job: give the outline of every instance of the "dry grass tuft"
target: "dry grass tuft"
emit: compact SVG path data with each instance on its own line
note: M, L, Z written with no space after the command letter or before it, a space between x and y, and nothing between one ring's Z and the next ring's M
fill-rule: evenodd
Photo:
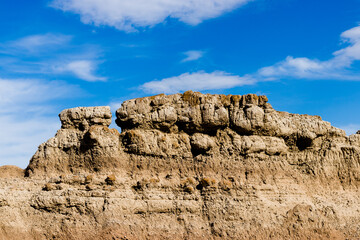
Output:
M195 179L191 177L189 177L187 178L183 180L182 180L180 184L183 186L191 185L195 185L197 183Z
M46 183L42 189L42 190L46 191L50 191L55 190L57 189L55 185L51 183Z
M93 180L93 175L87 175L85 178L85 182L84 180L85 184L90 184Z
M213 178L209 177L205 177L201 179L200 184L203 188L210 187L212 187L216 185L216 180Z
M197 182L194 178L190 177L188 177L180 182L180 186L184 191L185 192L189 193L191 194L195 192L195 186L197 183Z
M193 186L186 186L183 188L184 192L190 193L191 194L195 192L195 190Z
M229 191L230 190L233 188L233 185L231 181L225 179L220 182L219 183L219 188L225 191Z
M105 180L105 183L108 185L115 185L116 181L116 178L114 174L109 175Z

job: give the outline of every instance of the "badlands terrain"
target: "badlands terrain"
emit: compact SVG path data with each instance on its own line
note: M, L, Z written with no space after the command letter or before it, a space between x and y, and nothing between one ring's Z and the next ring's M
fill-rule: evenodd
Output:
M188 91L183 94L153 96L125 101L116 112L116 122L122 132L109 128L112 115L109 107L79 107L62 111L59 115L62 125L54 137L41 144L25 170L12 166L0 166L0 240L21 239L183 239L360 239L360 134L347 136L343 130L336 128L318 116L301 115L275 111L265 96L249 95L211 95Z

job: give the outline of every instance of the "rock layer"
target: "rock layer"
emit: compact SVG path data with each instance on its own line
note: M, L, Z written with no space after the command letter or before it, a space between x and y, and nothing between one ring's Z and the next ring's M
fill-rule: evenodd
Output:
M164 132L177 132L182 131L191 134L196 132L200 132L210 134L222 129L229 128L241 135L255 135L285 137L294 136L311 140L319 136L328 135L345 136L345 132L332 126L328 122L322 121L320 117L316 116L293 114L275 111L270 105L266 96L259 96L252 94L242 96L236 95L215 95L196 93L190 91L183 94L177 94L169 96L161 95L147 98L143 98L126 101L116 113L117 117L117 124L124 130L137 128L147 130L158 129Z
M0 180L0 222L0 239L11 239L15 236L26 239L259 239L360 239L360 134L346 136L344 131L334 127L317 116L291 114L274 110L265 96L247 95L213 95L189 92L182 94L162 95L125 101L116 112L116 122L123 129L121 133L108 127L112 120L109 107L77 108L65 110L59 114L62 126L55 137L40 145L25 172L27 178Z

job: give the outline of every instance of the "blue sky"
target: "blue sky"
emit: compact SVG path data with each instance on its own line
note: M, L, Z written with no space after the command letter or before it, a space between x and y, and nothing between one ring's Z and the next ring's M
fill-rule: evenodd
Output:
M35 0L31 1L14 0L0 3L0 165L10 164L25 167L39 145L55 134L60 125L57 115L62 109L80 106L111 105L113 113L123 100L161 93L171 94L191 89L206 93L239 94L254 93L267 95L274 109L296 113L317 115L352 134L360 128L360 14L360 0L270 0Z

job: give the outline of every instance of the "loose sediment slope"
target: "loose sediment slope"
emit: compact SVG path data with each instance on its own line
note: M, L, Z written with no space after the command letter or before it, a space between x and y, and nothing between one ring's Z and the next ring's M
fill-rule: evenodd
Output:
M360 133L346 137L345 132L314 116L291 114L274 110L265 96L247 95L206 95L189 91L183 94L161 95L125 101L117 113L116 121L123 132L108 128L111 122L111 113L109 107L77 108L65 110L59 114L62 126L55 137L40 145L25 172L25 178L3 178L7 170L0 169L0 239L195 239L360 239Z

